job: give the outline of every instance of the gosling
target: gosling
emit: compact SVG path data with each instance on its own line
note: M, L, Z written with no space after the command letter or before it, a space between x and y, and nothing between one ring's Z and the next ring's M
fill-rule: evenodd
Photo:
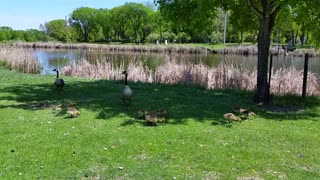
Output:
M247 109L243 108L234 108L233 111L234 113L239 114L243 114L245 117L245 119L249 119L251 117L255 118L256 116L257 115L253 112Z
M229 123L233 121L238 122L242 123L241 122L241 118L232 113L227 113L223 115L224 117L228 122Z
M70 116L70 117L74 118L72 117L78 117L80 115L80 111L76 108L74 103L72 103L68 105L68 109L67 112Z

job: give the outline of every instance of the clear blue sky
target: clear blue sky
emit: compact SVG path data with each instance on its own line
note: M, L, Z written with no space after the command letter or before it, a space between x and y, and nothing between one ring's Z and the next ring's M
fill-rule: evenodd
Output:
M8 26L16 30L39 29L40 24L44 24L46 22L57 19L65 19L65 16L69 16L74 9L81 7L104 8L111 8L122 5L126 2L136 2L145 4L148 2L153 2L153 0L2 0L0 7L0 26Z

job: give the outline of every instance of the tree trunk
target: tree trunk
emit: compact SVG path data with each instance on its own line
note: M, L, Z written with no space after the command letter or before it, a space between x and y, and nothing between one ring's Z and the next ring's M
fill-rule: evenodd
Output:
M294 30L291 30L291 37L292 35L291 40L291 45L294 46L295 46L295 35Z
M302 34L300 36L301 46L303 47L305 44L305 31L302 31Z
M270 17L263 17L260 21L260 27L258 37L258 61L257 68L258 72L257 77L257 88L255 100L258 103L269 103L269 97L268 76L268 59L270 43L271 39L271 35L273 23Z
M262 9L259 9L253 2L253 0L246 0L247 3L252 12L258 16L260 23L260 27L258 37L258 47L257 80L257 88L255 97L254 101L258 103L269 104L270 102L270 94L268 84L268 60L269 50L271 38L272 29L273 29L276 17L280 11L281 7L281 4L276 5L276 1L272 0L262 0L260 1Z

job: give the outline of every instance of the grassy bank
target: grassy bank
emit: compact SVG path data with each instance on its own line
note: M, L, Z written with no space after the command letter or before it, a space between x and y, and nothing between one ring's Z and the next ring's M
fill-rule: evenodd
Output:
M120 104L119 93L123 86L119 81L92 80L69 77L64 77L66 85L62 93L58 94L53 86L54 77L24 74L0 69L1 79L0 96L0 179L131 179L246 179L253 178L276 179L320 179L319 130L320 101L318 97L307 98L303 101L298 97L274 97L275 106L259 108L251 103L252 93L246 92L211 90L195 87L138 83L129 82L135 95L129 108ZM154 109L165 108L168 112L168 123L157 126L148 126L141 120L135 119L138 109ZM241 106L249 108L258 114L256 118L239 123L227 124L223 118L223 114L231 111L233 106ZM68 118L64 110L60 111L52 110L56 104L75 102L81 113L78 118ZM48 106L42 107L38 103L48 101Z

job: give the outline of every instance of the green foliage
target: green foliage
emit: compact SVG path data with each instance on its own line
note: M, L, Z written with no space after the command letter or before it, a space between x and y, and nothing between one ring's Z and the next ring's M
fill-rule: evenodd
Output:
M104 39L104 40L108 42L110 40L112 31L112 27L111 23L112 19L111 15L110 10L106 9L98 9L97 15L96 18L97 23L101 28Z
M147 42L150 43L155 43L157 39L158 41L160 38L160 34L156 33L152 33L148 35L146 39Z
M126 11L126 10L127 9L122 6L118 6L120 7L116 7L110 10L111 16L112 17L111 22L112 26L114 30L114 38L115 40L119 40L126 41L127 37L126 36L126 31L128 27L128 19Z
M12 32L12 40L19 41L24 41L24 35L25 31L20 30L16 30Z
M214 33L213 31L209 37L210 38L210 42L214 44L218 44L223 42L223 35L222 33L218 31L214 31Z
M257 16L254 15L249 9L244 2L245 1L239 1L236 3L231 4L229 8L233 9L232 10L229 17L229 21L228 21L232 27L232 32L230 32L238 35L238 42L242 43L246 38L244 35L245 33L256 34L257 34L259 27L259 22ZM246 42L252 42L255 40L251 39L253 40L249 39L251 40Z
M177 36L177 41L178 39L179 43L187 43L191 38L187 33L183 32L179 32Z
M221 42L220 37L224 30L224 15L227 14L227 27L226 42L234 42L241 43L245 41L256 42L259 28L259 19L250 9L247 2L251 2L260 10L262 9L260 1L254 0L192 0L188 1L182 0L155 0L158 9L149 4L129 3L109 9L102 8L98 9L86 7L81 7L70 13L70 17L67 24L62 19L53 20L42 25L40 29L48 35L35 35L35 32L13 30L9 27L0 27L0 41L8 41L12 40L21 41L48 41L53 40L65 42L75 41L80 42L90 42L99 41L108 42L112 41L131 42L142 42L155 40L153 33L160 35L159 39L162 43L165 39L175 40L179 41L179 38L173 37L164 32L172 32L177 35L182 32L187 34L186 39L182 42L196 42L200 43L212 41L214 43ZM300 43L299 45L317 45L320 40L318 34L318 30L320 14L319 2L315 0L297 1L299 0L274 0L273 7L281 4L281 10L276 19L272 39L275 42L292 42L293 44Z
M81 7L73 11L70 18L69 23L76 29L80 36L79 39L81 41L89 42L91 33L97 28L96 15L98 14L98 10L94 8L85 7Z
M11 38L12 34L12 30L13 32L12 28L6 26L2 26L1 28L0 26L0 41L7 41L11 39L12 37Z
M174 42L172 41L176 40L176 35L172 32L171 32L165 31L167 32L163 32L162 34L162 38L163 42L162 40L163 43L165 39L166 40L169 42Z
M24 40L28 42L41 41L48 41L49 37L43 32L36 29L29 29L24 32Z
M127 3L123 6L127 15L129 24L130 25L132 30L133 30L133 37L134 39L138 39L138 38L143 36L139 34L143 32L143 26L146 26L148 22L148 17L152 16L150 14L154 12L150 9L150 8L143 5L144 4L136 3Z
M44 31L51 37L59 41L64 42L70 42L72 38L71 37L71 28L68 26L66 21L62 19L57 19L59 20L53 20L49 22L45 23L44 28L45 28Z

